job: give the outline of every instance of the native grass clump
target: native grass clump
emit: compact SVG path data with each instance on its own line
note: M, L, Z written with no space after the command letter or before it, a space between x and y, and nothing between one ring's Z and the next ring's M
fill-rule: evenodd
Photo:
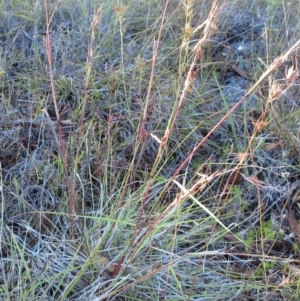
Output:
M299 299L299 193L300 189L299 170L299 12L299 2L226 0L220 1L174 0L101 1L30 1L2 1L0 13L1 146L0 153L1 220L0 241L0 299L7 300L294 300Z

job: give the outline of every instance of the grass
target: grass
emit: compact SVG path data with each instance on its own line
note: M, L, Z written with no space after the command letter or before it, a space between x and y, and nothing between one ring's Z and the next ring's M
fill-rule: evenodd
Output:
M234 0L214 1L110 1L72 1L30 1L1 2L0 35L1 54L0 69L1 91L0 170L1 191L0 280L0 300L297 300L299 296L299 215L297 206L299 191L299 80L298 65L299 35L298 31L299 10L297 1L252 1Z

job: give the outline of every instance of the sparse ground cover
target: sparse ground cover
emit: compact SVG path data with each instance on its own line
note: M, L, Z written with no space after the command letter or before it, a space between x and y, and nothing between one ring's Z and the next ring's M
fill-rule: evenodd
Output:
M299 300L299 258L300 215L297 202L300 198L299 157L299 118L300 114L298 61L299 43L299 1L264 1L260 0L194 1L190 0L114 1L17 1L1 1L0 36L1 55L0 150L1 211L0 254L0 300Z

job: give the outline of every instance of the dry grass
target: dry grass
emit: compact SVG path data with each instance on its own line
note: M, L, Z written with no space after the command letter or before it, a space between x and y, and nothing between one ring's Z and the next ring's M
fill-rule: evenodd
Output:
M299 81L298 77L299 13L298 2L228 0L224 1L119 1L108 1L99 7L96 1L14 1L0 4L1 88L0 174L1 210L0 299L7 300L297 300L299 296L299 234L297 202L299 198Z

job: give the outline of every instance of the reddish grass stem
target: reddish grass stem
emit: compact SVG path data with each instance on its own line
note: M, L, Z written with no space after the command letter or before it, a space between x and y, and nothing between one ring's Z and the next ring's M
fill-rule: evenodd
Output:
M73 241L75 238L75 216L74 218L75 210L75 206L73 197L71 187L70 181L68 175L68 165L66 155L66 151L63 136L61 124L60 115L58 108L56 96L56 91L54 81L54 77L52 63L51 45L50 34L50 25L54 14L57 9L59 1L57 2L50 19L49 18L48 5L47 0L44 1L45 5L46 29L46 49L47 57L49 68L49 73L51 86L52 96L56 116L59 135L59 145L58 145L60 152L61 159L62 159L65 176L66 183L67 185L68 203L70 219L71 227L71 237Z

